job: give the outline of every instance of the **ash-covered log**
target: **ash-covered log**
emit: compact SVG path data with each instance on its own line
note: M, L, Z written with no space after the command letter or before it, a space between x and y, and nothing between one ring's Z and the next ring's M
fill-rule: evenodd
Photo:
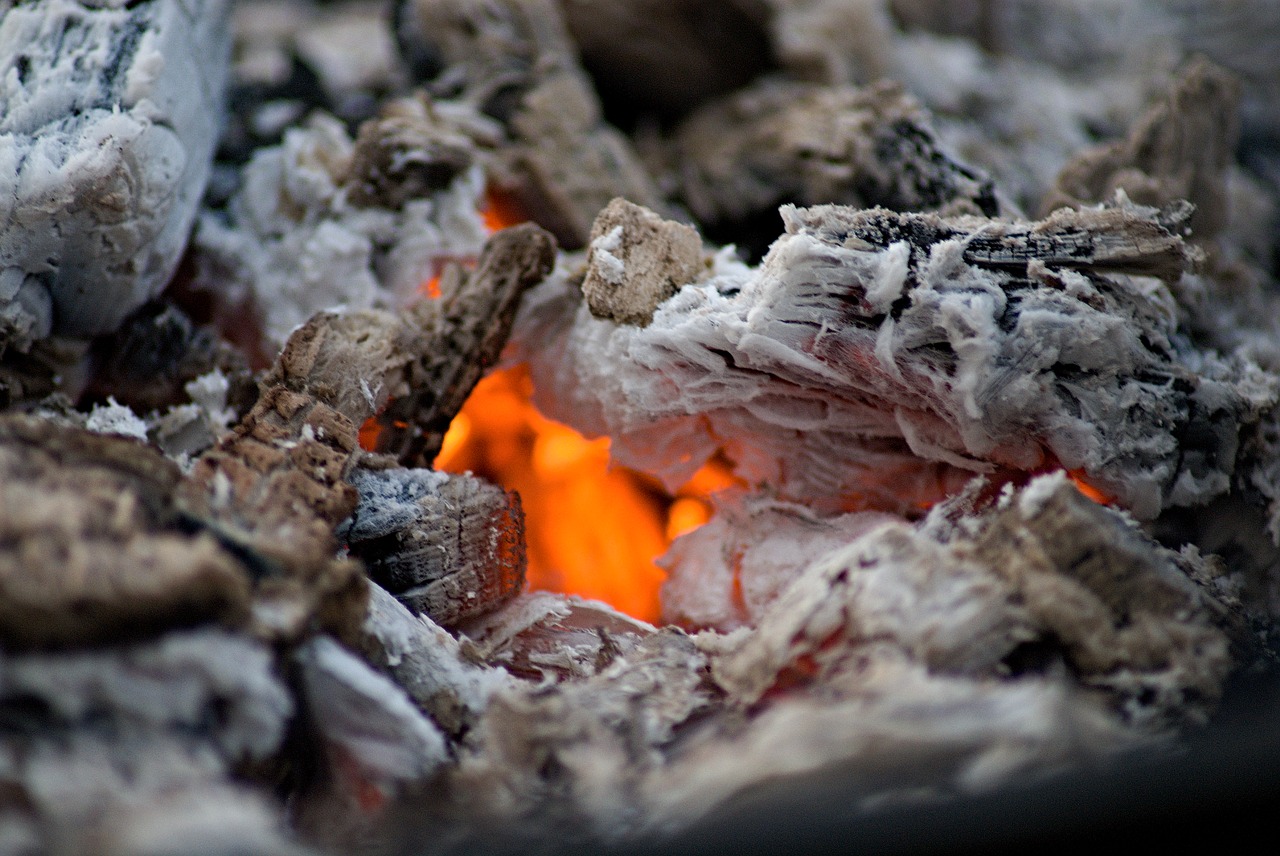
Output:
M519 331L544 410L592 434L611 435L617 461L659 474L673 489L722 446L744 480L828 511L873 508L910 514L954 491L968 473L1065 467L1082 475L1145 519L1167 507L1202 503L1230 488L1242 426L1256 421L1276 397L1275 380L1246 359L1197 351L1179 335L1168 286L1192 266L1197 254L1181 237L1186 209L1156 210L1127 205L1056 213L1041 222L1018 222L825 206L782 210L786 229L757 270L718 255L708 273L661 304L646 327L594 317L569 283L536 295ZM613 278L630 263L594 240L586 277Z
M179 262L209 173L227 77L230 37L227 0L153 0L101 3L43 0L5 5L0 14L0 196L5 227L0 228L0 345L24 346L51 333L81 336L108 332L166 285Z

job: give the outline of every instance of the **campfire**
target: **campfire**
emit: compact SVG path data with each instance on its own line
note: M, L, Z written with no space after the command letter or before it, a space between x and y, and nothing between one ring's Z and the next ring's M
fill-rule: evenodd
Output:
M442 853L525 849L810 848L807 830L884 850L883 832L968 812L995 846L1019 804L1047 840L1053 803L1144 788L1159 777L1205 781L1195 800L1258 805L1258 789L1229 790L1243 763L1276 766L1273 725L1238 753L1213 751L1275 699L1280 583L1280 24L1267 0L1229 4L769 0L35 1L1 6L0 446L0 846L18 852Z

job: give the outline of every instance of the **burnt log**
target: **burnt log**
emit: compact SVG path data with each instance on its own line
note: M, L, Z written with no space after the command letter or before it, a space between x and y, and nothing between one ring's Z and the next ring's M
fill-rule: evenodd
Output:
M348 478L361 497L350 519L337 531L352 555L363 561L372 580L385 588L413 612L426 615L446 628L495 609L518 594L524 586L527 563L524 536L524 520L518 496L469 475L452 475L426 470L360 469Z

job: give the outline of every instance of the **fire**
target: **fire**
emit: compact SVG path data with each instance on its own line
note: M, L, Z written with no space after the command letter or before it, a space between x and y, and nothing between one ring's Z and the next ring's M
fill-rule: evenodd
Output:
M707 523L712 513L711 495L740 482L723 456L717 455L672 497L648 476L620 467L610 467L609 438L589 440L569 427L544 417L531 402L532 382L525 366L494 372L480 382L451 424L434 464L435 469L459 473L469 471L520 494L526 518L529 587L601 600L634 617L655 623L661 616L660 589L666 575L655 563L675 539ZM481 214L490 232L523 221L516 202L490 187ZM1083 495L1103 505L1115 501L1074 471L1067 473ZM374 449L380 427L374 418L361 427L360 444ZM419 292L429 300L441 296L438 274L422 284ZM1010 477L1016 482L1032 475L1025 473ZM735 581L735 597L741 599L740 582ZM950 492L940 486L940 498ZM921 503L922 512L933 503Z
M709 495L734 481L723 461L709 463L674 497L667 495L650 477L609 464L609 439L589 440L568 427L545 418L531 403L532 384L524 366L492 373L477 386L446 435L435 468L455 472L470 471L519 493L526 513L530 587L599 599L634 617L655 622L660 616L659 590L665 576L655 563L674 538L705 523L711 514Z

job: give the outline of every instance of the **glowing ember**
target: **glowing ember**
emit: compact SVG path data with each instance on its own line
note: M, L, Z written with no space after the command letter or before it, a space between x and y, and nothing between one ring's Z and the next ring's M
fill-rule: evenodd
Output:
M609 466L609 440L588 440L570 428L543 417L530 402L531 382L523 367L493 373L478 385L445 437L435 468L456 472L471 471L520 494L526 515L530 587L602 600L637 618L655 622L660 615L659 590L665 576L653 561L667 550L672 538L705 523L711 513L707 495L733 481L722 461L710 464L672 499L649 478L624 468Z

